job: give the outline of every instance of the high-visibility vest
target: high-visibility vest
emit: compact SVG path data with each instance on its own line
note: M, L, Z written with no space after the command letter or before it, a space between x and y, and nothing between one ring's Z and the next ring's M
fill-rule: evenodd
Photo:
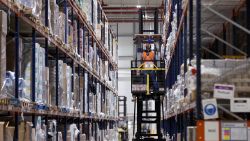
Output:
M147 52L144 51L142 55L143 62L144 61L153 61L154 59L155 54L154 53L153 51Z

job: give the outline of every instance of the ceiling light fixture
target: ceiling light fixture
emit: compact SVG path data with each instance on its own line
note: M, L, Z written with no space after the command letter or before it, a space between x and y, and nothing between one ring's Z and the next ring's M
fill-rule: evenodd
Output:
M138 0L137 2L137 6L135 7L140 8L143 6L140 5L140 1Z

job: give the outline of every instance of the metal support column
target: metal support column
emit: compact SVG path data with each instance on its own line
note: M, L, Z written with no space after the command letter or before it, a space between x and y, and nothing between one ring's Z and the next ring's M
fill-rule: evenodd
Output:
M65 34L64 32L65 36L65 37L64 41L66 45L68 42L68 13L67 4L67 0L64 0L64 7L65 21Z
M48 14L48 12L49 8L48 10L49 4L48 2L50 1L46 0L45 1L45 26L48 27L49 25ZM48 38L45 38L45 66L48 67Z
M189 64L191 64L191 60L193 59L193 0L189 0Z
M202 119L202 115L201 102L201 0L196 0L196 32L196 64L197 68L196 85L196 116L197 120L198 120Z
M188 51L187 42L187 14L184 18L184 32L183 37L184 35L183 39L184 37L183 43L184 41L183 46L183 51L184 51L183 55L184 69L184 75L187 71L187 49ZM185 75L184 76L185 78Z
M36 32L34 28L32 28L32 63L31 61L32 65L32 83L31 85L32 89L31 87L32 93L32 102L35 102L36 96L36 88L35 84L36 82L35 77L36 71L35 67L36 69L36 55L35 57L36 51ZM35 126L35 116L36 115L32 114L32 122L34 128Z
M19 97L19 70L20 72L19 67L20 69L19 64L19 19L18 15L15 15L15 57L16 55L15 62L15 98L18 99ZM19 119L18 114L19 113L15 112L15 130L14 141L18 141L18 129Z
M156 7L155 11L154 15L155 13L154 20L154 34L158 34L158 17L159 13L157 8Z
M142 9L139 9L139 34L143 34L143 14Z

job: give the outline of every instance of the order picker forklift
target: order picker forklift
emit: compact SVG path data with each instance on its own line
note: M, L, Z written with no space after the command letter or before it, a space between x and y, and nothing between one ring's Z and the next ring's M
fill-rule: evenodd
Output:
M139 9L139 34L134 35L134 51L135 53L134 58L136 59L131 61L131 92L133 97L134 105L134 118L133 137L133 141L151 141L155 140L160 141L165 141L163 134L161 132L161 113L162 103L165 93L165 61L162 59L160 51L161 51L162 38L160 34L158 34L158 9L154 9L154 12L151 11L150 13L154 13L154 21L153 26L150 25L146 28L153 27L153 29L144 29L144 23L145 17L147 21L147 15L148 10L144 9ZM153 61L146 61L141 59L144 50L146 45L150 45L151 49L154 53L154 57ZM136 127L135 125L135 117L136 119ZM135 127L137 132L135 134ZM135 114L137 110L137 115Z

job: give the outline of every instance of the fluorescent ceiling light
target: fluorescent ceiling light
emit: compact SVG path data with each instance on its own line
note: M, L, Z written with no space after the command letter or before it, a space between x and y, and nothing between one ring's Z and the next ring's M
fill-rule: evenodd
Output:
M140 8L141 8L141 5L138 5L135 7Z

